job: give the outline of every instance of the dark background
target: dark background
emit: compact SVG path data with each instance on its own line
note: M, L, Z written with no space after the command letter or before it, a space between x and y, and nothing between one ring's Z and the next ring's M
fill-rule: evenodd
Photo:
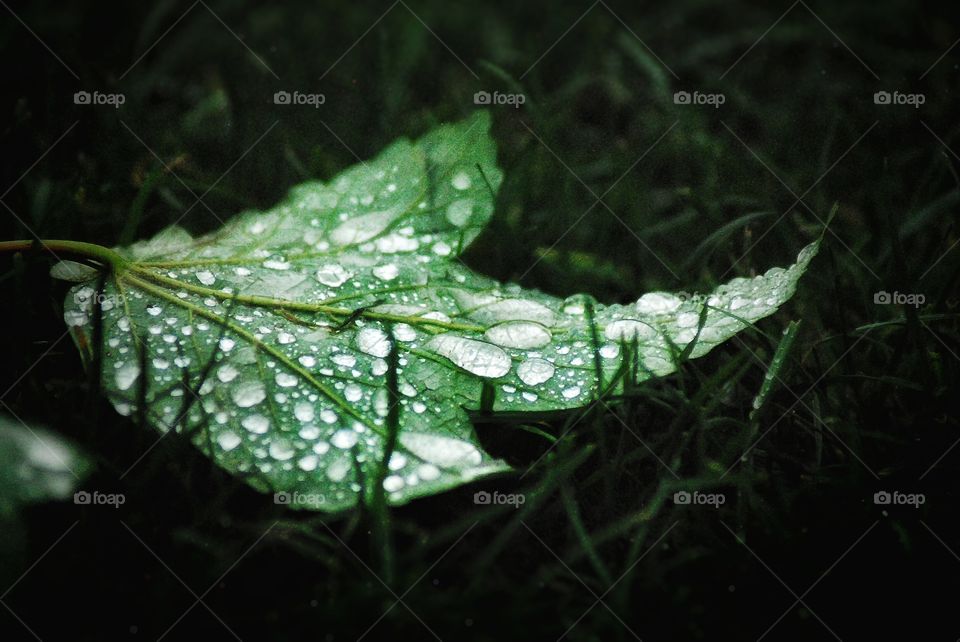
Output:
M131 468L156 440L94 396L61 319L64 284L50 281L44 256L3 256L0 262L2 409L74 437L97 460L98 470L83 487L126 494L122 509L54 503L28 508L19 532L3 533L1 639L157 640L188 639L269 639L356 640L402 595L403 599L363 639L446 640L558 639L617 640L670 640L959 639L960 531L957 503L958 277L958 135L959 11L938 3L546 2L245 3L206 2L96 3L9 2L1 11L3 99L0 238L66 238L115 245L147 236L178 219L193 231L211 230L239 210L269 206L304 178L328 178L393 141L470 113L477 90L523 93L523 107L491 106L504 180L493 221L466 258L477 271L561 295L587 291L603 301L628 302L649 289L704 291L723 281L789 263L838 206L822 249L795 298L777 315L707 357L568 421L530 421L562 441L528 473L548 443L512 424L478 426L488 450L517 464L519 474L466 487L393 511L398 572L389 591L378 578L368 516L291 513L225 475L185 442L168 439ZM752 423L749 409L788 321L803 322L765 412ZM674 505L669 495L682 483L727 497L720 509ZM523 509L482 510L471 501L477 489L526 493ZM884 490L925 494L922 508L876 506L872 494ZM325 94L321 107L274 105L277 90ZM73 104L79 90L124 94L121 108ZM874 304L877 291L924 294L921 308ZM724 94L723 106L674 104L679 90ZM923 94L923 106L874 104L876 91ZM769 428L730 475L719 478Z

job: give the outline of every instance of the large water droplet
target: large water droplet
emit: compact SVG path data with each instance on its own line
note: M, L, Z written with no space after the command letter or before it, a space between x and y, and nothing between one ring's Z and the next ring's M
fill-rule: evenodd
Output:
M401 490L405 485L402 477L395 475L391 475L384 478L383 487L387 492L395 492Z
M350 279L353 275L338 264L324 264L317 270L316 277L319 282L330 287L338 287Z
M372 271L375 277L385 281L390 281L396 278L399 274L399 270L395 264L391 263L375 267Z
M339 482L344 479L351 468L351 462L349 458L345 457L340 457L331 463L328 467L326 472L329 479L334 482Z
M633 319L622 319L609 323L604 330L604 335L608 340L618 342L648 339L657 336L657 330L649 324L639 320Z
M364 353L376 357L385 357L389 355L391 347L387 334L378 328L366 327L358 332L356 336L356 343L359 350Z
M284 461L290 459L295 454L295 450L287 440L282 439L278 439L271 442L269 448L269 453L271 457L279 461Z
M681 305L682 301L679 297L671 293L657 292L653 292L642 295L635 305L637 312L643 314L663 314L671 312L675 310Z
M552 338L550 331L539 323L523 321L502 323L489 328L485 333L485 338L492 342L504 347L523 349L530 349L542 347L548 345Z
M341 429L334 433L331 439L331 443L336 447L342 449L348 449L353 447L358 441L358 434L354 431L350 429Z
M344 389L344 397L347 401L354 402L359 401L362 397L362 390L359 385L353 383L349 383Z
M241 383L234 388L231 395L234 402L240 407L251 407L263 401L266 397L266 391L264 385L259 381L247 381Z
M581 388L578 386L570 386L572 387L565 388L562 392L562 396L567 399L572 399L578 397L581 393Z
M141 371L137 363L132 362L124 365L115 371L115 380L118 390L128 390L139 376Z
M461 468L475 466L481 463L482 457L479 451L470 443L449 437L415 432L400 432L399 439L402 446L421 459L443 468Z
M297 419L302 422L308 422L314 419L315 414L313 405L307 402L298 402L294 408L294 414Z
M217 378L224 383L228 383L234 380L238 374L238 370L231 364L224 364L217 370Z
M471 199L459 199L451 202L446 211L446 217L452 224L458 227L463 227L469 220L473 212L473 203Z
M427 348L445 357L461 368L480 377L495 378L505 375L511 367L511 357L500 348L492 344L472 339L468 339L451 334L441 334L433 338L426 344Z
M517 371L518 376L526 385L537 385L545 382L552 378L555 372L555 366L548 361L537 358L533 358L525 361L518 366Z
M346 353L337 353L332 356L331 359L335 364L348 368L352 368L356 363L356 359L353 355Z
M268 418L259 414L253 414L255 415L250 415L241 420L241 425L253 434L263 434L267 432L270 423Z
M241 438L235 433L231 431L223 431L218 434L216 440L220 447L225 451L229 451L233 449L241 443Z
M472 184L471 178L467 172L463 170L459 170L451 179L451 185L456 189L461 191L469 189Z

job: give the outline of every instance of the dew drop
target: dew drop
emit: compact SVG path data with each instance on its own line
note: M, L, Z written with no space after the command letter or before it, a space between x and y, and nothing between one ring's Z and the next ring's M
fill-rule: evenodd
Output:
M454 188L461 191L469 189L472 185L472 181L468 173L464 170L460 170L451 178L451 183Z
M331 439L331 443L336 447L342 449L348 449L353 447L358 441L358 436L355 431L348 429L341 429L334 433Z
M241 420L241 425L253 434L263 434L267 432L270 423L268 418L259 414L254 414L248 416Z
M417 336L416 331L410 325L403 323L398 323L394 328L394 335L397 340L406 342L413 341Z
M269 455L273 458L279 461L284 461L292 458L295 453L295 450L289 442L283 439L279 439L272 442L269 447Z
M508 373L512 362L510 356L499 347L485 342L461 337L451 334L442 334L434 337L426 344L427 348L445 357L464 370L478 376L488 378L498 378Z
M241 443L241 438L235 433L231 431L223 431L217 435L217 442L223 451L230 451L232 450Z
M402 477L395 475L390 475L383 480L383 488L388 492L395 492L401 490L405 485Z
M452 224L458 227L462 227L468 223L473 212L473 203L471 199L459 199L451 202L446 211L446 217Z
M344 397L347 401L354 402L359 401L362 397L362 389L356 384L352 383L347 385L344 389Z
M320 435L320 428L314 424L307 424L300 428L298 434L301 438L311 441L317 439Z
M540 323L521 321L500 323L485 331L485 338L492 342L504 347L522 349L530 349L542 347L548 345L552 338L550 331Z
M334 482L340 482L344 479L351 468L351 463L349 459L345 457L341 457L330 464L327 469L327 477Z
M260 403L266 398L266 393L264 385L259 381L247 381L241 383L234 388L231 395L234 402L240 407L251 407Z
M443 468L459 468L478 465L483 460L479 450L470 443L449 437L424 433L410 432L401 432L399 438L401 444L409 451L424 461Z
M390 281L396 278L399 274L399 270L395 264L391 263L375 267L372 271L377 278L386 281Z
M313 405L307 402L298 402L294 408L294 414L297 419L302 422L308 422L314 420L315 413Z
M391 455L388 465L389 469L393 471L398 471L405 467L408 461L406 456L401 453L394 451Z
M604 336L611 341L629 341L653 338L657 333L656 329L649 324L635 319L622 319L609 323L604 330Z
M128 390L140 375L140 368L138 364L134 363L127 363L119 368L115 373L115 380L118 390Z
M316 277L319 282L330 287L338 287L354 276L338 264L325 264L317 270Z
M573 386L565 389L561 393L564 398L568 399L572 399L579 396L581 393L581 388L578 386Z
M526 385L537 385L545 382L552 378L555 372L555 366L548 361L537 358L533 358L525 361L518 366L517 371L518 376Z
M362 329L357 333L356 340L357 346L360 351L371 356L384 358L389 355L391 347L390 342L385 332L377 328L366 327Z
M224 364L217 370L217 378L224 383L228 383L236 378L238 371L232 364Z
M607 343L602 346L599 350L601 357L608 359L614 359L619 355L620 351L620 346L616 344L611 343Z
M353 355L345 353L334 354L331 358L331 361L336 364L348 368L352 368L356 363L356 359Z
M426 481L433 481L440 477L440 471L435 465L428 463L424 463L417 467L417 475L422 479Z
M675 311L681 305L682 301L678 296L669 293L655 292L642 295L635 305L637 312L643 314L663 314Z

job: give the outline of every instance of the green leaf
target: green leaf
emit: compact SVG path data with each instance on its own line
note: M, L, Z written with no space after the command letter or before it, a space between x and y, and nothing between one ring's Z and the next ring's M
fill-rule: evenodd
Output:
M788 300L817 247L807 247L793 266L750 279L736 279L707 297L682 298L668 293L648 293L632 305L593 305L595 328L590 328L587 297L577 296L564 300L479 276L456 260L493 213L495 193L502 180L485 112L461 122L440 127L415 142L400 139L372 160L347 170L327 183L311 182L293 188L285 201L265 212L244 212L213 234L195 239L176 226L120 251L130 262L119 261L99 297L92 282L72 288L64 315L84 353L89 354L98 301L103 317L102 387L121 414L143 415L157 430L183 432L220 465L263 491L290 493L291 505L333 512L372 500L387 437L391 395L387 386L392 331L396 344L399 435L383 483L389 503L398 504L510 468L482 451L467 413L480 408L484 389L493 390L493 413L572 409L586 404L598 394L597 379L610 382L619 367L622 342L638 341L640 378L666 375L676 369L675 354L698 357Z

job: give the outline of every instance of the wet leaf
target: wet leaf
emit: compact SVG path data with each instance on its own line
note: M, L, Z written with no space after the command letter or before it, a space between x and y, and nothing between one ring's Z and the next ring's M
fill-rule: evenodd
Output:
M484 383L495 391L492 412L546 411L582 407L598 394L598 362L608 383L618 371L625 343L637 342L639 379L670 374L676 367L676 355L700 356L754 321L772 313L789 298L817 247L807 247L793 266L750 279L737 279L702 298L650 292L631 305L593 305L596 347L583 295L564 300L490 279L469 270L457 258L490 218L501 179L486 113L478 113L461 123L442 126L415 142L400 139L374 159L349 169L327 183L311 182L293 188L286 200L268 211L242 213L214 234L196 239L176 226L120 251L132 261L109 278L101 294L93 281L72 288L64 315L83 350L89 351L98 301L103 314L102 386L119 412L130 416L142 412L157 430L185 432L221 466L296 507L336 511L370 500L383 450L391 398L385 385L390 349L397 350L400 434L383 485L390 503L398 504L509 469L481 449L467 414L479 408Z

